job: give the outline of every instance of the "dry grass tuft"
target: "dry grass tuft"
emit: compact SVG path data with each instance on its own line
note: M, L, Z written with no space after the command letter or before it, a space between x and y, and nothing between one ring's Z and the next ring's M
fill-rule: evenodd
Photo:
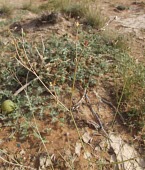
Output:
M0 7L0 16L5 17L6 16L7 17L11 16L12 12L13 12L13 8L11 6L4 4Z

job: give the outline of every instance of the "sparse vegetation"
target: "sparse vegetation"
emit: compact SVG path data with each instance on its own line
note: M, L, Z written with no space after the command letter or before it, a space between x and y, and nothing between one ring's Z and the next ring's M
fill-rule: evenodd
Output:
M145 79L145 68L143 64L141 63L135 63L137 62L133 59L129 57L123 56L119 62L121 62L121 65L116 65L116 67L115 71L117 71L118 76L114 79L116 86L117 101L119 101L120 96L122 95L122 100L120 106L120 110L122 110L122 112L125 112L124 116L128 117L130 121L129 120L129 124L134 128L137 128L142 129L144 120L144 114L145 110L144 103L145 98L143 97L145 96L144 92L145 84L144 85Z
M42 4L39 8L40 10L45 11L50 10L63 13L64 14L72 18L74 18L78 20L84 24L97 28L99 28L103 26L106 20L102 14L101 13L97 6L95 6L95 7L86 1L87 2L81 1L77 2L68 0L56 0L56 1L45 3L44 5Z
M73 18L79 19L79 17L84 17L85 14L87 10L85 7L81 6L81 4L68 4L68 6L62 6L64 5L60 6L59 7L61 12L64 13Z
M21 28L20 33L7 29L5 38L9 39L8 43L1 41L1 58L0 67L1 71L0 80L0 98L2 106L0 116L0 123L1 129L9 133L7 140L11 141L15 140L17 150L26 146L27 150L35 149L30 156L29 160L22 157L24 153L14 159L10 157L7 162L4 158L8 157L9 153L0 150L0 157L3 166L15 166L28 168L24 165L33 162L33 167L40 168L44 166L53 170L69 168L73 170L78 169L82 166L79 158L82 153L83 164L88 168L92 165L96 168L110 170L120 163L116 161L112 163L108 161L109 154L108 143L108 137L102 127L101 128L106 137L103 144L103 150L97 150L96 143L104 138L103 136L95 138L94 132L90 136L88 127L93 126L96 134L97 124L90 121L88 116L90 112L94 113L103 102L103 97L96 92L97 100L93 96L94 89L102 88L109 96L109 106L113 107L115 113L112 117L112 121L107 124L109 130L111 129L110 124L114 125L118 119L129 131L135 131L134 134L139 136L141 140L144 140L144 118L145 108L144 104L145 98L145 67L144 63L138 62L132 57L128 53L130 49L127 38L123 35L107 30L103 32L99 31L103 27L106 20L102 15L100 9L92 7L92 2L73 2L69 0L58 0L56 1L46 2L40 5L38 11L46 11L49 9L55 17L55 22L48 22L48 15L43 14L42 16L26 25L21 24ZM53 28L57 22L57 16L55 12L61 12L64 19L73 21L71 33L60 34L59 29ZM32 36L26 28L32 26L41 27L43 22L45 27L50 26L49 28L53 30L51 34L47 35L46 29L44 28L44 35L39 36L35 39L34 37L42 30L39 29L36 35ZM33 5L31 1L23 5L22 10L32 10ZM5 108L2 101L8 101L12 105L16 104L14 110L10 107ZM10 10L3 6L0 11L3 9L2 15L10 15ZM83 108L87 114L87 121L83 113ZM86 138L83 137L84 133L88 133ZM91 100L87 95L89 93ZM60 139L62 143L58 144ZM108 154L106 157L102 154ZM89 99L86 102L85 98ZM65 30L65 23L63 27ZM31 160L33 156L35 159ZM90 109L89 111L85 107Z
M16 50L21 52L18 55L22 57L19 59L28 64L27 62L26 53L29 57L29 60L36 70L37 74L44 80L46 85L50 87L50 83L55 84L55 88L62 86L64 84L68 86L69 89L72 85L75 68L76 43L77 43L77 53L79 60L77 71L76 80L76 88L85 87L93 87L97 85L97 80L100 75L105 77L113 73L114 77L110 80L114 82L112 87L114 90L114 94L116 97L116 106L119 104L119 112L131 112L136 110L133 117L142 118L144 111L144 94L143 89L145 88L144 81L144 66L141 64L137 64L134 59L130 58L124 50L127 50L122 46L123 40L120 35L115 37L112 40L108 37L103 34L102 35L96 34L97 35L92 34L90 35L82 31L80 34L80 38L78 42L73 42L66 36L58 39L57 37L53 36L44 42L45 46L45 49L42 49L42 44L37 43L34 47L37 47L37 52L34 48L30 43L25 40L24 44L22 40L18 40L16 45L17 49ZM15 65L15 70L12 69L15 62L13 58L6 67L11 72L5 71L2 78L5 83L11 85L11 88L16 87L17 82L13 81L11 75L9 80L9 75L14 72L19 78L26 77L28 73L20 64ZM112 57L112 61L110 64L105 55ZM43 52L43 58L39 59L38 52ZM140 101L136 96L140 94ZM123 95L121 101L119 102L121 94ZM33 96L33 89L32 92L28 95ZM109 85L109 81L107 82L104 83ZM12 52L14 47L11 46ZM40 89L43 93L42 87ZM85 45L86 41L88 43ZM29 77L34 77L33 75ZM39 100L39 97L36 99ZM37 103L39 102L35 101Z
M106 21L106 18L103 16L102 15L100 11L99 10L99 9L94 8L96 9L90 8L88 9L87 10L87 11L85 15L85 18L84 23L87 25L89 25L93 27L98 29L103 27Z

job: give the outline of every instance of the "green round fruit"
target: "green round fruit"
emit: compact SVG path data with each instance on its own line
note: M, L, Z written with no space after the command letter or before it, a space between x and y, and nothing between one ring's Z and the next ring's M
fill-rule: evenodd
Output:
M10 113L14 111L16 107L15 103L10 100L6 100L2 103L1 107L2 111L8 113Z

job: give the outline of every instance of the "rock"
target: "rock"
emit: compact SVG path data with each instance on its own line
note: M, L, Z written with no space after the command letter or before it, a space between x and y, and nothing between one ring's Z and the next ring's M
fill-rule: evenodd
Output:
M123 5L119 5L115 8L118 10L122 11L127 9L127 7Z

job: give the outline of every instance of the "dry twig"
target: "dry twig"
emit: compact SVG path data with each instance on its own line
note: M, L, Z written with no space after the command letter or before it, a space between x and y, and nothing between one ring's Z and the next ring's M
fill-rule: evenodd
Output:
M16 96L26 88L34 81L39 79L36 77L36 78L27 83L17 90L14 94L14 96Z
M7 161L7 160L0 156L0 159L4 162L10 165L19 167L29 169L36 170L36 169L31 167L22 165L20 164Z
M77 110L80 106L85 98L86 93L87 89L85 89L83 95L79 101L72 107L72 111Z
M98 124L100 128L101 130L102 128L102 130L105 134L106 137L110 140L111 140L108 135L105 129L104 128L102 123L97 112L95 112L91 105L90 99L89 98L87 94L85 94L85 98L88 106L94 117L96 122L98 122Z

